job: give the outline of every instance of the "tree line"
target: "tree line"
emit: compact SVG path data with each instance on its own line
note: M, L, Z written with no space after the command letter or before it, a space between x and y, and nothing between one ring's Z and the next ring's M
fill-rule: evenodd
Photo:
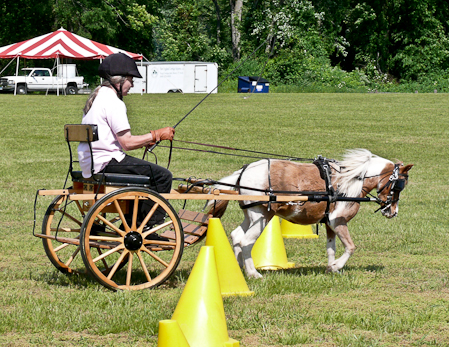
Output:
M254 54L238 72L247 75L262 75L274 85L302 88L330 86L334 88L377 88L390 85L422 83L440 90L445 86L449 70L449 2L445 0L372 0L368 2L353 0L73 0L44 0L33 2L22 0L0 0L2 24L0 28L0 46L24 40L56 30L62 27L76 34L107 44L142 54L150 61L210 61L219 63L221 74L231 71L247 56ZM255 48L263 46L255 54ZM8 62L0 61L3 66Z

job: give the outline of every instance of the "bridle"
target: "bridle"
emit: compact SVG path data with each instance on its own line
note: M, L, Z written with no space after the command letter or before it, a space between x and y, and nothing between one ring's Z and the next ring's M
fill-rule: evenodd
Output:
M392 204L396 203L400 200L399 197L401 192L405 187L408 178L408 174L404 174L399 172L400 164L395 164L393 171L385 185L381 188L377 190L377 195L381 194L381 192L390 187L390 190L385 201L380 200L384 205L384 207L380 207L376 212L381 209L382 213L391 208ZM396 199L393 198L396 194Z
M389 209L392 205L400 200L399 197L401 192L405 187L408 178L408 174L400 173L399 168L401 164L395 164L391 174L388 180L381 188L377 189L377 197L372 196L370 193L367 194L375 198L377 203L384 206L379 207L375 212L382 211L382 213ZM383 190L390 188L390 190L385 201L379 198L379 193L380 195ZM382 175L380 174L375 176L365 177L366 178L370 178ZM396 199L394 199L395 193L396 195ZM382 181L386 176L379 181Z

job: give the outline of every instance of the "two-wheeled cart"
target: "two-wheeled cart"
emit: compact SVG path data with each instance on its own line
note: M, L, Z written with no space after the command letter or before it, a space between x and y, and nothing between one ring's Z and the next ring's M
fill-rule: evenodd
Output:
M175 210L172 204L177 200L230 201L257 201L261 203L282 203L304 201L325 201L327 196L281 195L242 195L232 189L220 190L211 186L212 181L190 180L190 185L181 184L169 193L160 194L150 189L151 178L146 176L115 174L95 174L90 178L84 178L80 171L73 171L72 142L87 142L89 145L97 139L96 127L92 125L65 125L65 135L70 151L70 164L69 173L73 183L71 188L56 190L38 190L37 196L55 196L44 215L41 233L33 233L41 239L46 253L52 264L60 271L67 274L82 272L86 272L102 285L113 290L123 289L134 290L156 287L168 279L176 269L181 259L184 247L195 244L205 237L209 219L216 210L214 204L204 213L190 211L183 209ZM153 226L149 223L156 209L165 211L165 220ZM142 204L151 204L151 211L146 215L142 216L139 208Z

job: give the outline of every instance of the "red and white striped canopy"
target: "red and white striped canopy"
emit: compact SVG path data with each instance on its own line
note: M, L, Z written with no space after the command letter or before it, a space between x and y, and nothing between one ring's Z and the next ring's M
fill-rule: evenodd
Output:
M142 55L133 53L117 48L99 43L74 34L62 28L57 31L28 40L6 46L0 47L0 58L13 58L17 57L29 59L69 58L86 60L101 59L111 54L121 52L126 54L136 60L142 60Z

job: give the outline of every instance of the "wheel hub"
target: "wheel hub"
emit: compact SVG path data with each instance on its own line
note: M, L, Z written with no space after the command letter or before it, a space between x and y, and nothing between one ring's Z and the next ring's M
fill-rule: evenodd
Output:
M124 244L127 250L134 251L139 250L143 243L143 241L142 236L137 232L133 231L131 231L125 235L124 240Z

